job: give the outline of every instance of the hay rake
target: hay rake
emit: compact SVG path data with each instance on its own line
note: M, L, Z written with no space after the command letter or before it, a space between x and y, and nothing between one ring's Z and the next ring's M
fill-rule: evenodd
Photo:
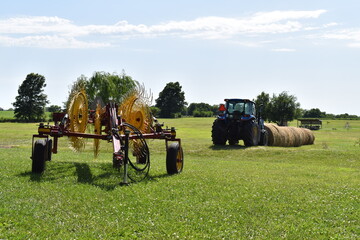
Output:
M175 128L167 129L154 118L151 115L146 101L143 100L143 92L139 89L131 93L120 106L114 103L108 103L104 108L97 104L96 110L89 110L85 91L80 91L73 95L70 105L68 109L67 113L53 113L54 125L40 123L38 130L38 134L34 134L32 138L32 172L37 173L41 173L45 170L46 162L51 160L52 153L58 153L58 139L62 137L68 137L72 148L76 150L80 150L85 146L84 139L94 139L94 150L95 158L98 154L100 140L111 142L113 146L113 167L119 169L123 169L123 177L122 184L140 181L147 177L150 167L150 154L146 139L156 139L165 140L166 152L166 168L168 174L173 174L180 173L183 168L184 157L180 139L176 137L176 133ZM94 125L94 133L85 133L88 124Z

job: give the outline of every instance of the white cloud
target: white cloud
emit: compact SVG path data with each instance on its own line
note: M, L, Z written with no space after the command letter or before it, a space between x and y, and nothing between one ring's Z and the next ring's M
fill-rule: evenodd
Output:
M279 52L295 52L296 50L297 49L283 48L276 48L278 49L273 49L270 51Z
M28 47L51 48L78 48L76 49L85 48L92 48L107 47L111 45L104 43L97 43L81 41L77 40L73 38L47 35L37 35L35 36L27 36L19 38L5 37L0 36L0 45L11 47L16 47L14 46L23 47Z
M251 37L266 34L293 33L292 32L306 31L310 29L320 27L301 22L306 19L312 19L320 17L327 10L316 10L314 11L282 11L262 12L256 13L246 18L231 18L211 16L198 18L188 21L171 21L164 23L153 25L140 24L136 25L131 24L126 21L120 21L112 25L78 25L67 19L56 17L48 17L44 16L34 17L23 17L0 20L0 33L2 35L0 42L3 45L66 48L66 47L77 48L86 48L110 46L112 42L112 37L120 38L122 39L166 36L188 38L215 39L231 39L238 41L240 37ZM89 38L97 40L97 42L89 42ZM78 40L81 36L82 41Z
M322 38L327 39L337 40L348 41L348 46L357 48L360 47L360 29L341 29L343 30L339 30L325 33L326 34L321 35Z

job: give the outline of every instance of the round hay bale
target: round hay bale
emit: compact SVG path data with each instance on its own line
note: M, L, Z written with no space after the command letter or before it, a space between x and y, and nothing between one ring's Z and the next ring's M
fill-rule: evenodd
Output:
M290 128L291 127L280 127L278 128L282 130L281 131L284 136L284 141L283 146L288 147L293 147L294 145L294 141L295 141L293 132L292 131Z
M292 133L293 139L293 146L295 147L299 147L301 145L301 141L299 132L297 131L295 127L289 127L289 129Z
M304 128L302 129L306 139L306 141L304 141L304 145L310 145L314 143L314 139L315 139L313 132L311 130Z
M278 131L279 135L279 141L277 146L287 147L287 134L284 129L284 127L279 126L275 126Z
M278 130L276 125L274 124L266 124L265 126L269 136L268 141L268 145L271 146L279 146L279 144L281 140L280 134Z
M296 132L297 142L296 146L300 146L303 145L304 138L304 134L301 128L298 128L294 127L294 131Z
M272 124L265 124L265 128L268 133L268 146L274 146L274 144L276 136L275 137L274 134L275 132L275 136L277 133L277 131Z

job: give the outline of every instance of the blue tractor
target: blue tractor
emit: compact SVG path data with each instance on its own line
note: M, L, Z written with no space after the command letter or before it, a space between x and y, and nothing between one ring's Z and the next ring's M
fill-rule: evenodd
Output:
M253 101L246 99L225 99L225 104L220 104L219 111L220 112L213 124L212 129L212 140L214 145L226 145L227 140L231 146L239 143L239 140L243 140L245 146L255 146L259 145L266 146L268 143L268 134L264 125L264 121L261 117L261 110L256 114L256 107Z

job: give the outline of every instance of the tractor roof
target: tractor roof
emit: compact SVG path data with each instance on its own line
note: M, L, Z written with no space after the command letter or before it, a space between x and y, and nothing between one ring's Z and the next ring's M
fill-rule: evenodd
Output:
M225 102L231 101L244 102L250 102L254 103L254 102L248 99L243 99L235 98L231 98L229 99L224 99Z

